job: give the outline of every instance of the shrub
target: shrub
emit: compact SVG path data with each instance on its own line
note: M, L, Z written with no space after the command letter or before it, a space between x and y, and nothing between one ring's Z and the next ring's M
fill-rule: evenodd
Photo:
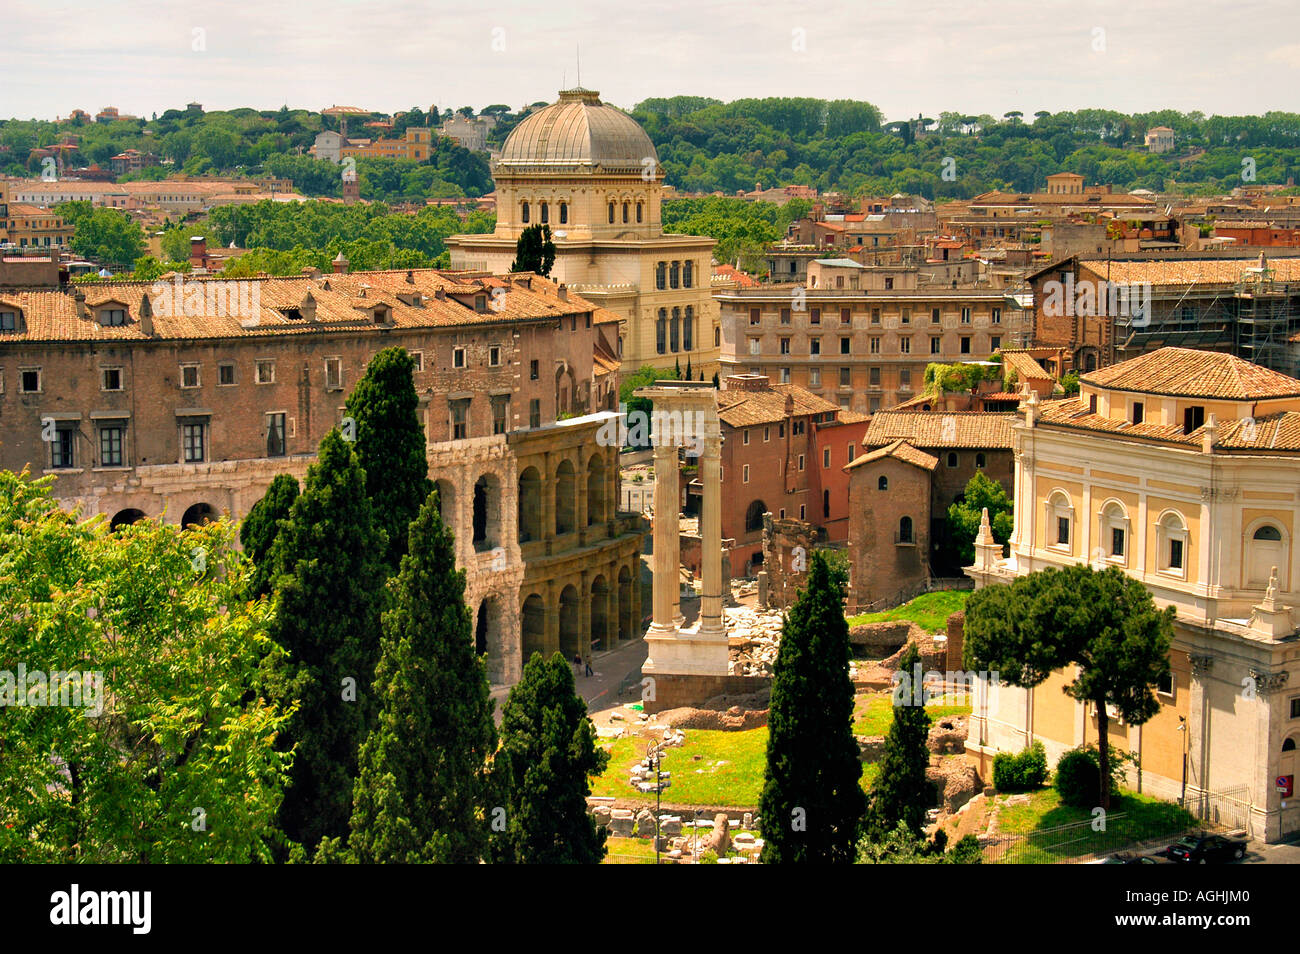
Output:
M993 779L995 788L1000 792L1022 792L1040 788L1045 782L1048 774L1045 750L1041 742L1035 742L1018 754L1000 753L994 758Z
M1054 785L1064 804L1076 807L1087 807L1097 804L1100 791L1100 773L1098 751L1092 746L1074 748L1063 754L1057 764Z

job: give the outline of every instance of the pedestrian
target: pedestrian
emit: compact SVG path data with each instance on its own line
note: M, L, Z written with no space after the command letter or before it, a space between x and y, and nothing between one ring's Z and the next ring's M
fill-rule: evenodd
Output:
M585 671L584 676L589 677L595 675L591 665L591 658L589 655L584 659Z

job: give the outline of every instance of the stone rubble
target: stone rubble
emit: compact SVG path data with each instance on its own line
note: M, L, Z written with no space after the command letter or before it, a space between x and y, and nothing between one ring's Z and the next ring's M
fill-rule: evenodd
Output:
M767 610L757 607L739 606L726 609L726 622L731 650L731 674L750 676L771 676L775 662L782 628L782 613L778 610Z

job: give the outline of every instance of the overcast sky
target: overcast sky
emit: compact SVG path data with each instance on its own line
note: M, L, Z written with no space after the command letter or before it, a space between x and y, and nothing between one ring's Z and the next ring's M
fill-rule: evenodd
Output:
M582 83L624 109L649 96L702 95L728 100L750 95L865 99L881 107L888 120L948 110L973 114L1100 107L1132 112L1166 107L1224 114L1300 111L1300 2L1289 0L824 0L808 3L767 0L671 0L638 2L383 0L42 0L6 3L0 29L0 117L47 118L114 105L125 113L148 116L196 100L208 109L355 106L390 112L401 109L550 101L562 85L576 85L579 48Z

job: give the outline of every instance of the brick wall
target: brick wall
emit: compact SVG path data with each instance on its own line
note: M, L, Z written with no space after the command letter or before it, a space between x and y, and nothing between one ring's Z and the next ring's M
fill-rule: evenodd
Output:
M929 574L931 499L931 472L892 458L886 457L854 468L850 473L850 519L849 552L852 565L850 587L850 609L859 609L874 601L894 594L927 578ZM895 540L903 516L911 517L913 544L906 544ZM878 489L881 476L888 480L887 490Z
M654 677L655 700L644 701L645 712L652 713L685 706L698 706L712 698L722 695L735 696L748 695L771 687L771 678L763 676L716 676L656 673Z

